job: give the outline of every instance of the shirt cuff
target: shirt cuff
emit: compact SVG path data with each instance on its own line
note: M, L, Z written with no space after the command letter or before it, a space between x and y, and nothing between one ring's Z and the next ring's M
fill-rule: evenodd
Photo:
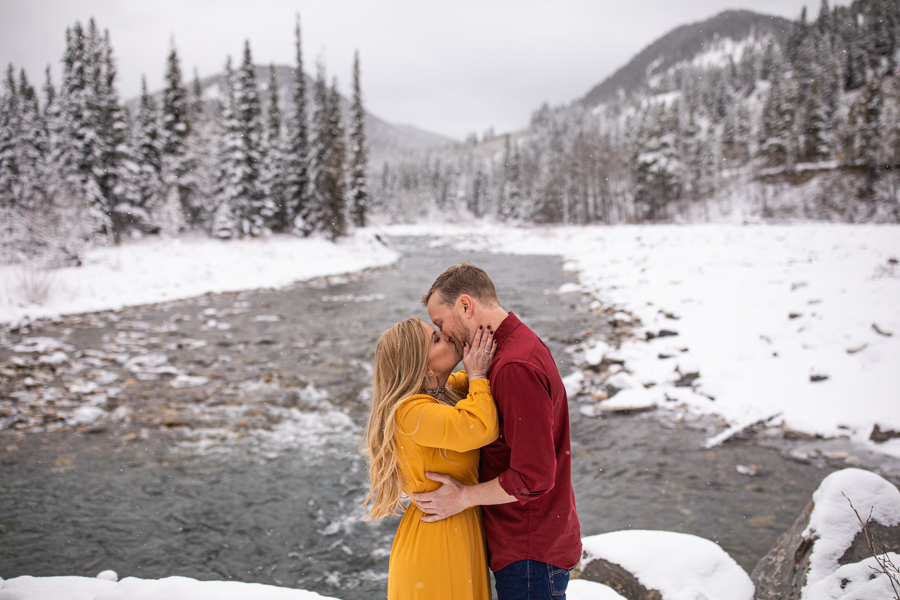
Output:
M519 473L512 469L508 469L499 475L499 482L502 489L509 495L515 498L518 503L523 505L535 499L524 484L523 480Z

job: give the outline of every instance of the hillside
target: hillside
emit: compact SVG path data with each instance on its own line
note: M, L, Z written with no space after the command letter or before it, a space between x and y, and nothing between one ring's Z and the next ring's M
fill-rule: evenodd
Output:
M644 86L654 74L662 73L680 63L689 62L719 45L726 46L725 40L739 43L751 37L758 38L769 36L781 45L790 30L792 22L784 18L747 11L732 10L723 12L702 22L680 26L649 45L624 66L588 92L579 102L586 107L590 108L616 98L620 90L627 96Z
M367 111L365 124L370 153L370 168L374 171L379 171L385 162L392 163L418 156L430 150L454 145L456 141L445 136L425 131L409 125L394 125ZM276 66L276 80L278 84L279 104L283 116L287 116L291 108L292 82L294 75L294 68L286 66ZM207 111L211 114L220 95L223 74L217 74L200 79L200 83ZM269 66L256 66L256 76L261 98L268 98ZM350 101L341 96L341 106L346 125L349 115ZM313 79L307 75L308 108L312 106ZM139 98L134 98L125 103L134 115L137 109ZM155 92L154 96L159 99L161 92ZM365 90L363 86L363 97L365 102Z

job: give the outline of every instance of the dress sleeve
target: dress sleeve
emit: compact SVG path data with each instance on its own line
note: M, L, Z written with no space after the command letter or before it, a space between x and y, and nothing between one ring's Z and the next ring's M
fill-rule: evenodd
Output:
M468 395L468 377L466 371L462 370L451 374L446 385L455 389L460 395Z
M483 447L497 439L499 431L496 405L491 394L488 380L479 379L469 382L469 395L454 406L442 404L427 396L414 396L404 402L397 411L398 430L420 446L440 448L463 452Z

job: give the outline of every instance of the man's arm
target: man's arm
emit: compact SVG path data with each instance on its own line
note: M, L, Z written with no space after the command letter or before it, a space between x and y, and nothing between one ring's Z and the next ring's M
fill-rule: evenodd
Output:
M443 484L440 489L427 493L414 493L413 498L420 509L429 515L421 520L431 522L454 515L471 506L503 504L513 502L525 504L543 495L553 488L555 482L556 464L552 403L536 372L526 364L512 362L493 374L491 382L495 399L516 397L514 401L506 402L501 406L505 424L504 434L510 449L510 467L493 480L468 487L445 475L426 473L429 478Z
M510 495L500 486L499 477L487 482L466 486L453 478L445 475L427 472L426 477L444 484L436 491L425 493L412 493L413 498L420 510L427 514L420 519L425 522L435 522L449 517L473 506L503 504L516 501L516 498Z

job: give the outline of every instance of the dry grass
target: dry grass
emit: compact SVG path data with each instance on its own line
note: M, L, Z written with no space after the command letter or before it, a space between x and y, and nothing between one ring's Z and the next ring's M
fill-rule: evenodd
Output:
M48 269L30 265L21 267L14 281L13 296L27 304L34 304L41 305L45 303L51 298L56 287L54 274Z

